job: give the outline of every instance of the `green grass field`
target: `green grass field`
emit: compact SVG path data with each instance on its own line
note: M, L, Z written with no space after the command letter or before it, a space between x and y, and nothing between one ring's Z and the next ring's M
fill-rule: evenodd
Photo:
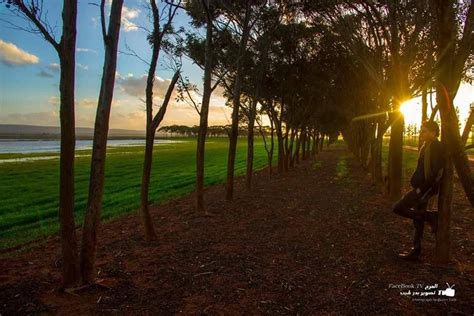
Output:
M52 234L58 231L57 213L58 209L58 197L59 159L22 162L0 163L0 170L0 250L11 247ZM144 146L109 148L107 157L105 187L102 214L102 219L106 220L137 209L139 205ZM153 203L158 203L193 191L195 182L195 155L196 139L186 138L179 143L155 145L150 192L150 198ZM226 169L228 142L227 138L210 138L206 144L205 185L210 185L224 182L226 175ZM75 206L76 225L81 226L86 205L90 164L90 150L77 151L75 170L76 192ZM236 175L244 174L246 165L246 138L239 138L236 163ZM266 155L261 139L256 139L254 169L260 169L266 166ZM48 156L57 154L1 154L0 159L10 159L28 157Z
M58 197L59 159L42 160L23 162L0 163L0 245L0 249L9 248L58 232L57 212L58 208ZM135 210L139 207L139 200L144 146L112 147L108 149L106 168L105 190L103 202L102 219L107 220ZM189 138L181 138L179 143L155 145L150 192L151 203L159 203L194 191L195 175L195 156L196 140ZM224 182L226 174L226 169L228 142L227 138L210 138L206 144L206 186ZM90 158L90 150L77 151L75 171L76 181L76 226L82 226L87 196ZM239 138L236 165L236 176L245 173L246 159L246 138ZM404 150L404 158L403 171L405 178L409 177L415 168L418 154L414 151ZM266 155L261 138L255 138L255 170L266 167ZM57 153L33 154L0 154L0 159L10 159L32 157L58 156ZM384 145L383 150L384 171L387 159L388 145ZM338 171L344 177L346 170L345 162L340 164Z

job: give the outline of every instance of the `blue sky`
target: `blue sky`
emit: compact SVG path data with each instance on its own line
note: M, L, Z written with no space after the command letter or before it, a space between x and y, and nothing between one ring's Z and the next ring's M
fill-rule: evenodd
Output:
M54 49L41 36L10 28L8 23L0 21L0 124L24 124L54 126L59 126L59 94L58 87L59 79L58 58ZM89 3L100 0L78 0L78 21L76 66L76 127L93 127L103 63L103 47L99 23L99 8ZM135 57L119 54L116 83L110 123L112 128L121 128L143 130L145 125L144 105L140 100L144 94L147 65ZM119 51L126 51L125 44L132 48L145 60L149 60L151 51L146 39L146 32L136 26L147 27L148 21L145 0L125 0L120 39ZM191 125L198 124L198 114L188 104L172 101L162 125L179 124ZM230 109L225 106L225 100L217 89L211 99L209 123L213 125L230 123ZM462 84L454 104L460 108L462 126L469 110L469 104L474 102L474 86ZM58 41L61 31L61 21L62 1L58 0L44 1L50 24L55 26L55 34ZM154 102L158 105L166 90L168 81L173 75L171 71L162 66L158 68ZM183 59L183 74L200 87L202 83L202 70L187 59ZM407 124L419 122L420 101L418 99L408 107L406 120ZM4 5L0 5L0 18L24 27L26 22L22 20L14 19ZM178 12L174 22L176 28L183 26L190 29L189 19L184 12ZM200 97L196 95L198 102Z
M41 36L10 28L6 22L0 22L0 124L25 124L55 126L59 126L58 105L59 63L56 51ZM99 7L90 4L91 0L78 0L78 15L76 70L76 126L92 127L94 118L103 66L103 46L100 31ZM144 93L144 76L147 72L147 65L137 58L119 53L117 75L111 118L111 127L143 130L145 125L143 104L140 100ZM151 51L146 39L146 32L139 27L148 27L147 11L144 0L125 0L122 16L122 28L120 36L119 51L126 51L126 44L145 60L149 60ZM198 124L198 114L187 104L172 101L163 124ZM224 106L225 100L217 94L212 97L210 116L210 124L226 124L230 116L229 109ZM44 1L50 24L55 26L55 35L58 42L61 32L61 21L62 1ZM157 73L156 103L160 104L161 98L173 73L162 64L163 60L162 55ZM183 75L188 76L190 80L200 86L202 81L202 70L187 59L183 59ZM0 8L1 18L24 27L26 22L13 18L3 4ZM189 28L189 19L183 11L178 11L174 24L176 28L183 26Z

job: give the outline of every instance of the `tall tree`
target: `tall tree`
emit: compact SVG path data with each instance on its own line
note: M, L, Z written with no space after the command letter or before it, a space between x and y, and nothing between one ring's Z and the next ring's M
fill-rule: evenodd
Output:
M163 119L167 109L174 88L178 80L180 73L179 66L176 71L169 85L161 106L157 113L153 116L153 90L158 59L163 41L164 37L172 28L172 22L181 1L178 1L177 6L168 5L166 24L160 29L160 11L155 0L150 0L150 7L152 15L153 28L148 38L152 49L152 54L149 66L145 93L146 97L146 139L144 161L141 191L141 204L140 209L142 220L144 227L145 239L152 240L156 238L156 234L154 229L153 224L149 211L149 189L151 173L153 153L153 147L156 131Z
M46 21L46 13L43 9L43 1L31 0L9 0L5 3L14 13L30 22L29 31L40 34L47 42L51 44L58 54L60 66L60 81L59 85L60 95L60 121L61 139L60 158L59 215L61 244L63 264L63 286L67 288L76 286L80 282L79 263L75 230L74 209L74 165L75 143L75 115L74 111L75 89L75 62L76 40L77 8L77 0L64 0L62 16L62 34L59 42L54 38L53 29Z
M241 26L241 31L242 33L239 45L236 70L232 100L233 109L232 112L232 124L229 139L228 161L227 166L226 198L228 200L232 200L233 196L235 159L238 135L239 115L241 92L242 87L243 67L251 25L251 0L243 1L244 9L238 6L227 9L229 10L236 11L238 18L241 14L239 10L243 9L243 20L238 21Z
M86 284L92 283L95 277L94 270L94 266L96 254L98 228L100 221L100 214L102 206L107 140L110 114L113 96L115 80L117 60L117 53L120 30L123 0L112 0L109 18L108 30L106 30L105 4L106 0L101 0L100 4L101 24L102 33L105 52L102 78L95 121L93 146L92 151L91 166L88 199L82 237L81 254L81 266L82 282Z
M453 162L467 197L472 205L474 205L474 184L466 153L462 142L458 124L458 119L453 105L453 101L458 89L465 70L466 60L473 54L474 40L474 6L471 2L466 9L464 25L460 28L456 19L456 14L462 12L460 5L455 1L432 0L431 7L433 13L434 29L436 35L436 53L437 57L435 69L436 78L436 98L440 113L442 129L442 139L448 149L448 157L443 176L441 192L439 199L439 227L437 235L437 244L436 248L437 258L441 261L450 261L450 221L452 209L452 183L453 179L452 164Z

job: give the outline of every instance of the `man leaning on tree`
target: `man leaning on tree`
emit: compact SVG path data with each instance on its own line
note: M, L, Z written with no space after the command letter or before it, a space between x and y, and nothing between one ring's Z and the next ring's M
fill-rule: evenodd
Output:
M416 169L411 178L410 183L413 189L404 195L393 207L393 211L398 215L412 219L415 227L414 244L410 251L401 253L398 256L407 260L418 260L421 253L421 243L423 235L425 221L429 223L432 229L432 233L436 233L438 221L438 213L434 211L427 211L428 202L430 198L438 193L445 161L445 151L441 143L438 139L439 133L439 127L437 123L433 121L425 121L421 127L421 141L423 141L423 145L420 150Z

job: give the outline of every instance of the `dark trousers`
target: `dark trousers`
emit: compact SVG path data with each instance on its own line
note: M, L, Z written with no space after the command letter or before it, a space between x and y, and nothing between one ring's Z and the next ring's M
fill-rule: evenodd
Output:
M414 191L416 190L412 190L407 193L398 201L394 204L393 208L393 212L401 216L412 219L414 224L415 229L414 242L414 247L415 251L421 251L421 242L423 237L424 227L424 222L426 219L426 211L428 199L423 199Z

